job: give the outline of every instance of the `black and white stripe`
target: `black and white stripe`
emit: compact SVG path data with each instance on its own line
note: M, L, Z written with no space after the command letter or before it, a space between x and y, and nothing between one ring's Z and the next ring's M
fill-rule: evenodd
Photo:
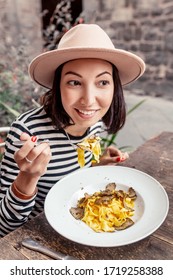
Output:
M6 150L1 165L0 192L0 235L1 237L18 227L42 211L43 211L45 197L52 186L58 181L68 174L80 168L77 159L77 152L71 144L63 130L57 130L52 126L51 121L42 107L28 111L21 115L12 125L6 141ZM26 132L30 135L36 135L41 140L49 139L52 155L52 157L48 165L46 173L42 176L38 182L38 193L34 198L27 200L21 200L15 196L11 189L11 184L15 179L19 171L18 167L14 160L14 154L17 148L12 145L13 141L19 140L22 132ZM97 133L97 135L101 132L102 126L102 122L98 122L97 124L90 128L87 137ZM90 167L92 156L88 151L85 154L86 167ZM87 136L85 135L81 137L71 137L72 144L76 144L81 141ZM56 144L51 144L51 140L56 141Z

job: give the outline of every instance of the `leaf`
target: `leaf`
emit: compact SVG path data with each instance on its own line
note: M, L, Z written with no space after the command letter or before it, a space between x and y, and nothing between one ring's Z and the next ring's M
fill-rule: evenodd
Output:
M139 102L129 110L128 109L127 115L128 115L136 109L147 100L144 99Z
M11 108L10 106L5 103L1 101L0 100L0 104L3 106L11 113L16 117L18 117L20 113L17 111Z

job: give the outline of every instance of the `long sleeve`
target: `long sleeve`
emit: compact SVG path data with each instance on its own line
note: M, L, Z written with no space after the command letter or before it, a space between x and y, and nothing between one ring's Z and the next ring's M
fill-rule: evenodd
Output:
M5 235L20 226L28 220L28 217L31 212L34 205L35 199L35 197L29 200L22 201L14 195L11 189L11 188L12 187L6 188L6 189L4 197L2 192L1 194L0 211L0 235L1 237Z
M14 153L16 149L11 143L15 140L19 139L22 132L24 131L28 133L30 132L24 126L20 125L15 121L11 129L6 142L6 149L3 160L2 160L1 164L0 187L0 237L1 237L20 226L27 221L28 217L30 214L35 203L35 195L32 199L24 200L19 199L21 198L16 197L12 190L11 186L18 174L19 170L14 160Z
M3 236L22 225L24 223L29 219L33 218L44 210L44 202L47 194L51 187L68 174L80 169L77 157L77 152L76 150L67 137L63 130L57 130L53 127L50 119L42 107L28 111L21 115L12 125L6 140L6 144L4 157L1 163L0 188L0 236ZM22 132L27 132L30 136L35 135L41 140L49 139L52 156L47 168L46 172L39 180L37 184L38 192L32 199L24 200L17 198L13 192L11 187L19 172L18 167L14 160L14 153L18 148L13 145L13 141L19 140ZM91 135L100 133L103 125L99 122L88 130L86 135L78 137L72 137L71 140L75 145ZM85 167L91 167L92 154L86 150L85 157ZM51 142L53 139L53 145Z

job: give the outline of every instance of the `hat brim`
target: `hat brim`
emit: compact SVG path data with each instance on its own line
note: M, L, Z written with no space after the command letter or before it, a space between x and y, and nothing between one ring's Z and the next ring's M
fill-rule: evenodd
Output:
M60 65L68 61L78 59L84 58L88 58L103 59L113 64L117 67L122 85L126 85L137 79L144 73L145 69L145 64L143 60L139 57L132 53L127 51L117 49L113 50L101 48L69 48L67 49L59 50L55 50L43 53L32 60L29 66L29 73L32 79L39 84L49 89L52 88L55 71Z

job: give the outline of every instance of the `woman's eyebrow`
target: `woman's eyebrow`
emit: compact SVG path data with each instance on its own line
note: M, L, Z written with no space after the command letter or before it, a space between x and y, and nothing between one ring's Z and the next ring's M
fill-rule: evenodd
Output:
M64 74L66 75L70 74L75 75L81 78L83 77L79 74L73 71L69 71ZM105 74L107 74L111 76L113 75L109 72L107 71L103 71L105 72L102 72L96 76L96 78L101 76Z
M66 75L70 74L75 75L81 78L83 77L81 75L77 73L72 71L69 71L64 74Z
M107 71L105 71L101 73L96 76L97 77L99 77L105 74L108 74L112 76L113 75L109 72Z

